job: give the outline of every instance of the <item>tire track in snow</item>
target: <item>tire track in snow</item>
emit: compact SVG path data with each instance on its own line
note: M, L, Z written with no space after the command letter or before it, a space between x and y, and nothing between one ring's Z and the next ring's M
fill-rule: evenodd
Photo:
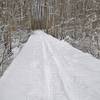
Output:
M57 66L56 68L58 72L59 78L63 88L63 91L66 97L66 100L70 100L69 95L68 95L68 91L66 91L63 79L61 78L62 77L59 70L59 67L63 66L59 63L59 60L53 54L53 52L49 44L48 44L48 41L45 40L45 38L43 40L44 40L44 48L45 48L45 53L44 53L45 56L47 56L49 52L50 52L51 55L53 55L52 58L53 58L53 60L56 64ZM46 48L45 48L45 46L47 46L47 48L48 48L49 52L47 52ZM45 57L47 59L47 57ZM50 100L52 100L51 98ZM47 52L47 53L46 52ZM58 67L58 68L57 67ZM48 73L47 73L48 74Z
M43 64L44 68L45 75L45 79L47 86L46 84L47 89L46 92L48 100L52 100L51 92L50 85L50 81L51 75L50 74L50 70L47 59L49 59L47 57L45 45L44 40L42 43L42 48L43 52L42 50L43 53L44 65Z

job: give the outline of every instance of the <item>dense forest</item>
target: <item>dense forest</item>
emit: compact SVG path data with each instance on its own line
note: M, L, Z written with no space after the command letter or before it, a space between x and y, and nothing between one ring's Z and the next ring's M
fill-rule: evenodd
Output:
M100 58L100 0L0 0L0 64L4 63L4 59L8 61L10 56L13 55L12 49L16 47L20 47L21 49L21 45L26 42L31 33L32 30L41 29L45 31L55 37L59 39L67 41L75 47L85 52L87 52L91 54L97 58ZM4 68L2 67L0 67L0 68Z

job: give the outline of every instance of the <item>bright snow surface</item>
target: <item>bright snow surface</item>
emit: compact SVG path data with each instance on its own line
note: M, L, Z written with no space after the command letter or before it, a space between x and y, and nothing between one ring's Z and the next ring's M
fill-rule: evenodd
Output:
M67 43L63 41L60 41L48 35L41 31L35 31L33 35L30 37L28 41L19 54L15 59L3 76L0 80L0 100L100 100L100 61L92 57L91 55L83 53L80 51L74 48Z

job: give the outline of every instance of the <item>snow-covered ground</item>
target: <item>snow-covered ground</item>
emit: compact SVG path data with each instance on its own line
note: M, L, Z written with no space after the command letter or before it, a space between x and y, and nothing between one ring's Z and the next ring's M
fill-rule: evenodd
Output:
M90 55L82 52L74 48L67 43L63 41L60 41L48 35L41 31L35 31L33 35L30 37L28 41L19 54L15 59L8 69L0 80L0 100L100 100L100 60L98 60L94 58Z

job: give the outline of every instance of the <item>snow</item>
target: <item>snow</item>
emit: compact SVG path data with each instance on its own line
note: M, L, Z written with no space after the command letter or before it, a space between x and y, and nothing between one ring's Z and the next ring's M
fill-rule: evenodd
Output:
M90 55L82 52L74 48L67 43L63 41L58 40L49 35L46 34L42 31L34 31L32 36L31 36L26 44L10 66L4 74L2 78L0 80L0 100L100 100L100 61L94 58Z
M19 53L21 48L20 47L16 47L12 49L14 59Z

